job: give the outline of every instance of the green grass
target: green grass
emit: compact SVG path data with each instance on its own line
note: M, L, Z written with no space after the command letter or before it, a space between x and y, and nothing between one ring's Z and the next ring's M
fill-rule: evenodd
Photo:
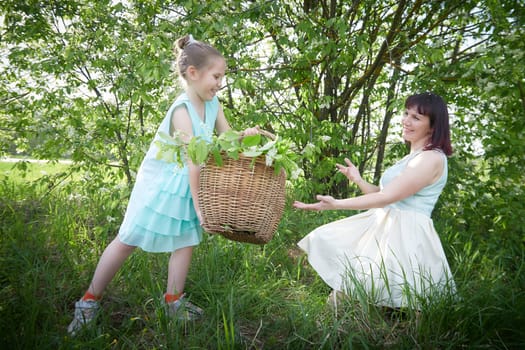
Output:
M31 182L45 177L55 175L67 171L70 166L71 165L63 163L41 162L34 162L26 161L12 162L0 161L0 181L7 178L15 182Z
M318 277L296 246L297 241L316 226L339 217L342 213L318 213L295 211L288 206L277 233L270 243L260 246L233 242L216 235L205 235L204 241L195 250L187 286L191 300L205 309L206 317L198 322L180 323L167 320L159 304L166 282L168 254L149 254L137 250L127 261L110 285L102 302L103 310L95 326L73 338L65 331L73 313L74 303L86 288L102 251L116 234L127 199L125 190L103 191L85 194L78 188L81 183L60 187L51 192L47 188L16 177L3 175L0 179L0 264L0 344L7 349L366 349L390 348L395 349L445 349L468 348L517 349L524 346L524 274L523 257L506 257L505 252L473 251L464 235L445 229L442 234L461 299L439 298L428 303L421 313L394 314L371 304L365 298L345 300L337 315L325 304L329 289ZM34 180L41 168L36 166L27 177ZM0 162L0 173L6 170Z

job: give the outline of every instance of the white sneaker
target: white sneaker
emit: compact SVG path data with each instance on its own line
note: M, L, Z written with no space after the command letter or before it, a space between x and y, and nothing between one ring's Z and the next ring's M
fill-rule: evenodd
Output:
M204 315L204 311L199 307L193 304L186 299L183 294L178 300L170 303L165 303L167 310L168 316L180 320L188 321L192 321L200 318Z
M94 320L97 314L98 310L100 306L98 301L89 300L85 301L84 300L80 300L75 303L75 310L74 317L73 321L69 324L68 329L68 333L73 336L81 329Z

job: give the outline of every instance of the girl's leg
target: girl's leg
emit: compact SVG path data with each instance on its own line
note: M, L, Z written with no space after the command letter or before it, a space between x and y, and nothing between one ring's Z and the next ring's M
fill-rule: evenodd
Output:
M128 256L133 252L136 247L125 244L120 241L118 235L105 249L99 261L91 283L87 292L97 297L100 297Z
M169 261L167 289L164 300L168 306L168 315L171 317L175 317L181 320L194 320L203 316L204 311L190 302L186 298L182 303L176 301L181 299L184 290L186 279L191 261L193 247L187 247L176 250L172 253Z
M172 294L176 293L178 294L183 293L187 276L191 262L193 247L185 247L172 252L169 262L168 273L167 287L166 294Z
M99 261L92 280L88 290L83 297L79 301L75 303L75 312L73 320L68 327L68 331L71 335L75 335L81 328L93 321L99 308L99 304L96 300L100 298L105 289L127 257L134 251L135 247L124 244L116 237L105 249Z

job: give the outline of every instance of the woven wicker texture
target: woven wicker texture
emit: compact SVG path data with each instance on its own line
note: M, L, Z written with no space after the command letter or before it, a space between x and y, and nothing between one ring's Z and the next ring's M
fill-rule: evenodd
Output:
M223 156L224 166L218 166L212 156L207 162L200 172L199 203L203 218L203 227L208 233L221 235L228 239L240 242L259 244L264 244L271 240L282 216L285 203L285 184L286 176L283 169L277 176L274 168L266 166L264 157L253 158L240 155L239 161Z

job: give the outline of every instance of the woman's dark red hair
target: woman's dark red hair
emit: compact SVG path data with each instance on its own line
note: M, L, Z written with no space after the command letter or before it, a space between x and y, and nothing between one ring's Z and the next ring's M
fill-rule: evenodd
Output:
M430 125L433 130L431 137L430 144L425 147L425 150L438 149L442 150L448 157L453 153L450 138L449 113L445 101L438 95L430 92L426 92L421 94L416 94L408 97L405 102L405 109L413 108L416 109L419 114L427 116L430 118Z

